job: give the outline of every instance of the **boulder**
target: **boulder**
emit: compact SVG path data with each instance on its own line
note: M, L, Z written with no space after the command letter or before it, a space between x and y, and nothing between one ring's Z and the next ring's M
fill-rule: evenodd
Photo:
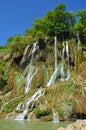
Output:
M70 124L65 128L61 127L56 130L86 130L86 120L78 120L75 122L76 123Z

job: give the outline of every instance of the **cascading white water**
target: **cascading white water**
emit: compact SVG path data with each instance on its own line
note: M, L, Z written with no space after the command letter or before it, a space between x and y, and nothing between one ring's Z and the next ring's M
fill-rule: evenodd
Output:
M23 113L19 114L16 118L16 120L23 120L28 111L29 106L31 102L36 101L42 94L40 93L44 90L39 89L38 90L29 100L30 101L26 101L26 105L24 110ZM25 88L25 93L28 93L31 87L31 82L34 76L37 72L38 69L33 65L30 65L29 72L28 74L26 83ZM34 47L31 54L31 58L34 58L36 51L40 50L39 49L38 42L35 42L34 45ZM19 107L18 105L16 109L20 109L21 104L19 104Z
M62 56L62 60L61 73L61 81L64 81L65 80L64 67L64 40L63 42L63 47Z
M35 92L33 96L26 101L25 109L24 109L23 113L19 114L16 118L15 120L24 120L24 118L27 113L30 106L30 103L33 102L37 101L40 97L44 95L45 89L43 89L42 87L40 88Z
M32 58L33 59L35 55L36 51L39 51L38 41L34 43L34 45L31 56Z
M21 110L21 108L22 102L21 102L17 105L16 110L16 111Z
M32 65L31 64L27 78L26 84L25 87L25 93L28 93L31 87L31 82L34 76L37 72L38 69L34 67L36 66Z
M53 118L53 122L57 122L58 124L59 120L58 115L55 113L54 108L52 108Z
M59 69L57 62L57 57L58 59L57 54L57 39L55 35L55 40L54 44L55 48L55 69L48 83L47 82L47 86L50 86L54 84L57 76L57 73Z
M67 72L67 76L65 80L67 80L65 81L69 80L70 76L70 71L69 58L69 50L68 45L68 41L66 41L66 52L68 65Z
M47 43L48 37L46 35L45 39L45 43Z
M57 66L58 68L57 63L57 37L55 35L55 40L54 44L55 48L55 70L57 70Z
M43 96L45 91L44 90L46 89L42 88L39 88L33 95L33 96L23 103L24 107L20 107L22 106L22 102L17 106L16 111L18 110L22 110L23 112L19 114L16 118L16 120L24 120L24 118L28 118L29 121L33 113L32 111L28 116L28 110L29 108L33 108L34 104L34 102L38 100L41 96ZM58 72L60 68L59 69L57 62L58 64L57 49L57 39L55 35L55 40L54 44L55 48L55 68L53 73L48 83L47 82L47 86L50 86L54 84L56 80ZM61 79L62 81L67 80L70 78L70 73L69 58L69 52L68 43L66 40L66 51L68 64L67 73L67 77L68 78L64 79L65 75L64 77L65 73L64 75L64 43L63 41L63 45L62 60L61 75ZM31 84L32 80L36 73L37 72L37 68L35 66L31 65L29 69L29 73L28 74L26 83L25 88L25 93L28 93L31 87ZM39 48L38 43L39 42L35 42L34 45L33 49L31 53L31 58L34 58L35 56L35 52L38 51ZM52 110L53 114L53 122L59 122L58 116L55 112L53 108ZM46 66L43 66L43 69L46 76L46 79L48 79L48 75L47 71ZM45 101L45 104L48 105L47 101ZM24 55L28 54L26 53L28 52L24 52L25 53ZM25 51L26 51L29 49L27 48ZM19 78L22 79L22 76ZM18 84L20 81L19 79ZM29 105L33 104L32 105L32 106Z
M58 67L53 73L48 83L47 82L47 86L50 86L54 84L57 76L57 73L59 69Z
M25 59L25 57L27 54L28 49L30 46L31 45L27 45L24 51L23 57L22 58L21 63L23 63Z
M29 113L31 114L28 115L28 120L30 121L32 114L33 116L33 111Z
M80 48L80 42L79 33L77 33L77 37L78 43L78 51Z

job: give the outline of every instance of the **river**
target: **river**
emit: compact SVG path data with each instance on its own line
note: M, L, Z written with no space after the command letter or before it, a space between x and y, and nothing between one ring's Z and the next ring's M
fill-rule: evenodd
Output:
M63 122L59 123L49 122L36 122L24 121L20 121L5 119L0 119L0 130L55 130L61 126L65 127L66 126L69 124L71 123L69 122Z

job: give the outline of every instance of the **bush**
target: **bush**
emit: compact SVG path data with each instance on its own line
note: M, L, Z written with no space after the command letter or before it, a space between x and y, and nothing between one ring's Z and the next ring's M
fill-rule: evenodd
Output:
M41 118L39 117L45 116L50 114L50 110L48 109L43 109L41 110L40 108L36 108L34 111L36 118Z

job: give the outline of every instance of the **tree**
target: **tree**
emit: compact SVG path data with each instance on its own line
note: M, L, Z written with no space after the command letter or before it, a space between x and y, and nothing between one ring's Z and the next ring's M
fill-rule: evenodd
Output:
M64 3L62 3L58 5L54 10L55 11L59 10L60 11L66 11L66 7Z
M10 36L7 41L7 44L5 45L9 46L12 41L14 40L14 36Z
M77 21L77 22L74 27L74 32L76 33L77 31L80 35L80 38L83 44L85 44L86 42L86 10L79 10L76 15Z

